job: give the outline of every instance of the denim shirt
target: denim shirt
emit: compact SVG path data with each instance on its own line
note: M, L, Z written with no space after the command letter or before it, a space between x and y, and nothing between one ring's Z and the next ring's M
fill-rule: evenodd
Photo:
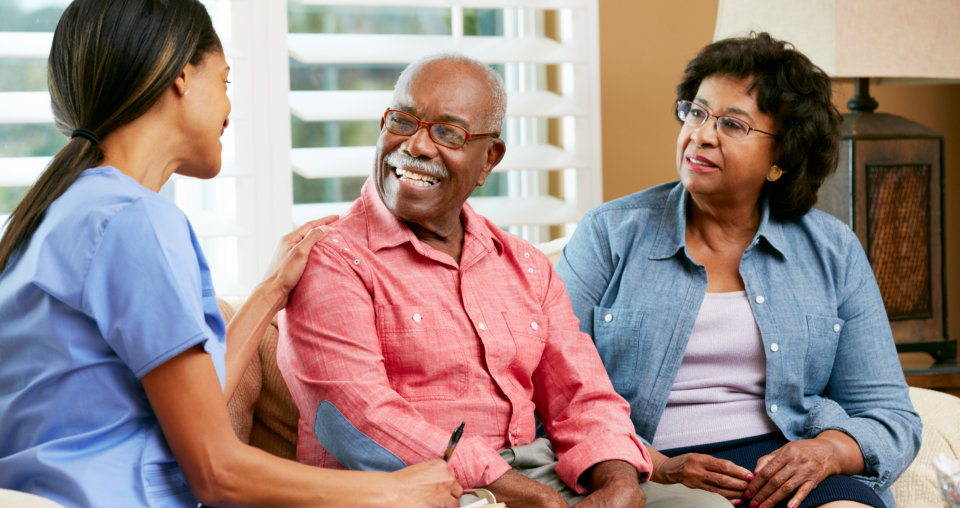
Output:
M739 269L762 339L766 361L765 412L789 440L812 438L828 428L844 432L859 442L866 469L857 477L879 492L890 507L894 504L887 488L913 460L920 444L921 420L913 410L881 297L870 266L857 237L843 222L815 209L796 220L783 222L771 218L765 203L758 232L742 256ZM685 209L688 195L680 183L664 184L602 205L587 213L566 248L557 269L567 287L582 330L592 336L617 391L629 402L637 434L648 443L653 439L707 288L707 270L690 257L685 244Z

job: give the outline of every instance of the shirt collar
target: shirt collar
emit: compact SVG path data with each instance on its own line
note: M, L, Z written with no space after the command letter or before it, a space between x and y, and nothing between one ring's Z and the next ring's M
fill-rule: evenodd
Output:
M383 249L400 245L407 242L418 246L422 243L408 226L397 218L384 204L376 189L373 177L369 177L362 187L360 200L367 218L366 222L368 245L373 252ZM461 213L461 219L464 223L465 233L464 242L479 240L483 246L492 246L500 256L504 249L499 229L492 231L485 219L473 210L469 203L464 203Z
M659 230L649 259L664 259L674 256L679 250L685 250L686 204L689 195L679 181L668 195L661 217ZM764 197L760 226L753 240L754 245L764 244L786 260L786 255L784 234L782 224L770 217L769 199Z

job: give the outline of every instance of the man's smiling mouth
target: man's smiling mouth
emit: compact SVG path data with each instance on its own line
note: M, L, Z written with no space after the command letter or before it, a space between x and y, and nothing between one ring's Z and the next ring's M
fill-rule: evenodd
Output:
M400 181L412 185L420 187L429 187L437 183L439 180L438 178L405 170L401 168L395 168L395 173Z

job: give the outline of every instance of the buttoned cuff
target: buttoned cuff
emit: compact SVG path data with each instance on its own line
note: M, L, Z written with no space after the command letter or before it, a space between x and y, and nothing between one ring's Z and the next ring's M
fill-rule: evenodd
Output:
M882 437L877 434L874 427L867 420L850 417L848 413L836 402L830 399L822 399L808 414L805 427L811 438L827 430L835 430L845 433L854 439L859 446L862 454L865 468L864 473L858 476L876 489L886 488L890 473L882 463L879 452L872 443L883 443Z
M577 483L583 473L596 464L611 460L619 460L629 463L637 470L639 481L648 481L652 472L652 461L645 448L635 434L605 434L598 436L594 436L559 455L556 470L559 477L579 494L586 494L588 490L582 485Z
M500 456L499 452L490 446L481 437L469 437L460 441L449 461L449 466L457 480L464 489L472 489L489 485L511 469L510 465Z

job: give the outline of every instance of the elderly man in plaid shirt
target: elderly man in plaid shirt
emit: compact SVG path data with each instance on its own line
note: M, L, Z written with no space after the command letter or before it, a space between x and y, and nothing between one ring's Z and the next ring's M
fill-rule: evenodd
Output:
M439 55L414 62L400 75L391 107L384 112L373 173L356 201L312 252L306 271L282 315L278 362L300 411L298 461L325 467L386 471L440 457L459 422L465 422L464 434L448 465L465 489L484 487L509 506L565 506L584 500L582 506L708 506L730 506L724 498L678 485L665 486L647 483L652 463L629 418L629 405L614 391L590 337L580 332L566 292L548 259L528 242L500 230L465 202L501 160L507 148L499 136L507 99L501 78L487 66L458 55ZM536 438L536 413L551 441Z

